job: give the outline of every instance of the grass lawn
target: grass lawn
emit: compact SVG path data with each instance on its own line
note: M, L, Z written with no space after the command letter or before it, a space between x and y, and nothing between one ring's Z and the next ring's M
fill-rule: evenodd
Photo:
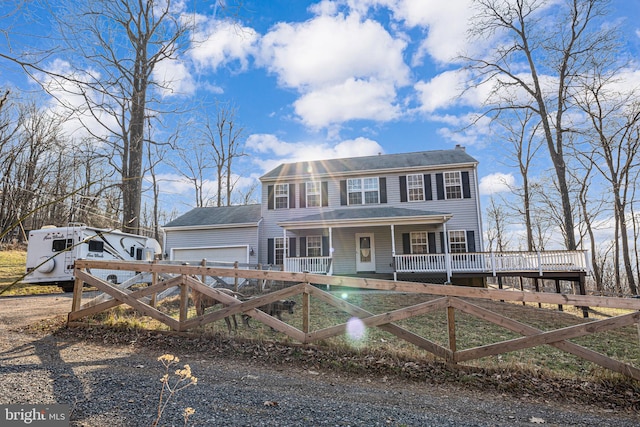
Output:
M589 376L596 378L606 378L614 374L606 369L548 345L482 358L464 363L472 366L497 369L511 368L569 378ZM345 334L325 340L317 344L335 349L381 352L389 357L408 358L419 360L434 360L434 356L422 349L376 327L365 329L356 329L351 335ZM477 300L467 300L473 304L542 330L552 330L582 323L594 319L583 319L581 310L566 307L564 312L557 311L557 305L546 308L504 302ZM640 348L637 327L626 327L573 340L572 342L634 366L640 367ZM520 337L520 335L494 324L457 310L455 315L457 349L461 350ZM433 299L433 296L402 293L342 291L335 295L374 314L379 314ZM448 347L448 330L446 309L394 323L444 347ZM124 326L128 328L157 329L168 330L166 326L150 318L141 316L128 308L120 307L94 317L92 321L113 326ZM336 307L311 297L311 332L348 322L351 316ZM251 340L274 340L293 343L286 335L274 332L268 327L255 320L251 320L252 329L247 329L238 317L239 328L235 336ZM174 297L162 301L159 308L173 317L178 318L178 299ZM292 326L302 330L302 317L299 309L293 315L283 314L284 320ZM206 332L227 334L227 327L223 320L206 326ZM191 307L188 318L195 317L195 310ZM297 308L301 307L301 298L292 298L297 301Z

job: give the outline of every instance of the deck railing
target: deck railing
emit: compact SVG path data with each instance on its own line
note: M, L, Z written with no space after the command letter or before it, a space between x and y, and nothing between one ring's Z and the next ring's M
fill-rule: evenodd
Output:
M579 251L507 252L482 252L443 254L422 254L394 255L395 272L401 273L412 272L435 273L469 273L478 272L494 274L508 272L536 272L542 275L546 272L569 271L579 271L590 272L590 266L586 251ZM285 271L292 272L306 272L318 274L328 274L331 261L331 257L296 257L285 259Z
M578 251L508 252L484 252L441 254L424 254L398 255L394 256L396 272L447 272L449 267L451 272L479 272L495 274L505 272L538 272L541 276L544 272L555 271L591 271L586 251Z
M331 257L295 257L285 259L285 271L294 272L301 272L317 274L328 274L331 262Z

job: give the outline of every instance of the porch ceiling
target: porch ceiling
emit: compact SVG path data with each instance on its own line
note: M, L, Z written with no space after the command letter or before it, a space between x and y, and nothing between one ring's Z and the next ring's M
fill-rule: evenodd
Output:
M321 213L300 218L278 222L278 225L285 229L292 230L297 229L330 227L339 228L358 226L389 225L434 224L442 224L449 220L453 215L448 213L389 207L350 207L352 208L339 209L321 212Z

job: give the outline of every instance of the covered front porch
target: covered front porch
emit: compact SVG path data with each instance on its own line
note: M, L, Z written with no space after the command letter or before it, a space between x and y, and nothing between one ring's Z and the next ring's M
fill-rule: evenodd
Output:
M411 253L407 248L409 232L413 230L422 230L424 245L419 252L428 253L427 246L433 251L448 252L441 238L436 244L436 236L446 234L446 222L451 218L451 214L389 207L359 207L331 211L307 217L277 223L284 231L283 241L289 246L284 252L283 263L284 271L335 275L351 275L376 274L391 275L396 272L396 254Z
M456 246L447 229L450 214L387 207L342 209L293 220L282 221L278 224L284 229L284 242L295 241L289 251L285 250L283 260L284 270L290 272L306 272L318 274L362 276L377 274L392 276L395 281L409 273L416 273L440 275L450 282L452 276L476 274L480 276L496 276L510 274L542 277L562 273L589 273L590 263L586 251L498 252L480 252L475 250L474 231L455 231L464 242Z

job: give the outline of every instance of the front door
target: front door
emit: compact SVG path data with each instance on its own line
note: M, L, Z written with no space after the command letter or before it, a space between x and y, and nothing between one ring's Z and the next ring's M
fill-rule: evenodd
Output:
M375 254L374 235L371 233L356 233L356 272L375 272Z

